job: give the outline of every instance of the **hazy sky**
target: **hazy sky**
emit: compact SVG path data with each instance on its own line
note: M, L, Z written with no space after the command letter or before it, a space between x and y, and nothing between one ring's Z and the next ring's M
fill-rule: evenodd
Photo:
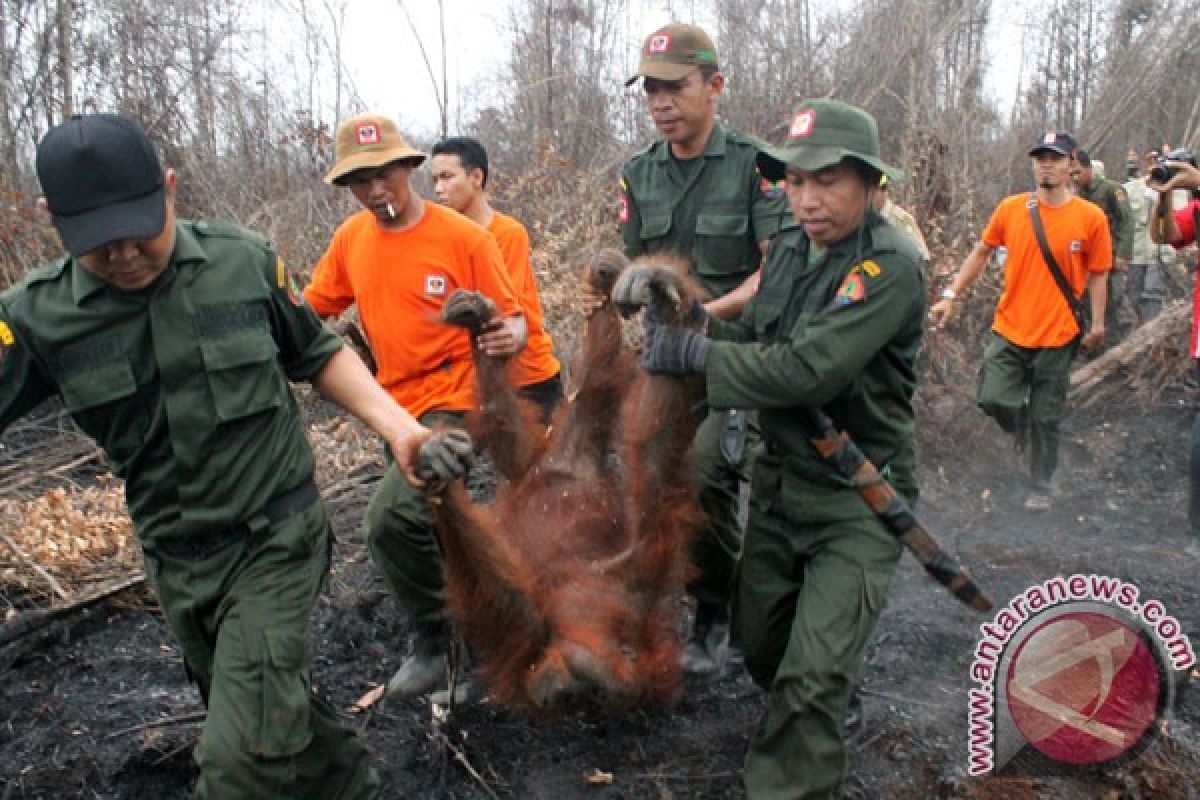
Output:
M352 0L347 7L344 57L356 87L369 109L394 116L408 133L430 135L436 133L438 124L437 105L428 72L399 0ZM473 82L494 72L508 57L507 21L511 0L443 0L447 21L447 58L452 110L463 99L454 97L455 87L469 87ZM1014 99L1021 62L1021 27L1027 17L1020 10L1025 0L994 8L988 39L990 65L986 89L1006 115ZM441 48L438 27L438 3L434 0L405 0L404 5L421 37L433 67L441 75ZM631 5L643 9L632 13L647 32L670 20L662 2L632 0ZM675 2L676 9L688 4Z

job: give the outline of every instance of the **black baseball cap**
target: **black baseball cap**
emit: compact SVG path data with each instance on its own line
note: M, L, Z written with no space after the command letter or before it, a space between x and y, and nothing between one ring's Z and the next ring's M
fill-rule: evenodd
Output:
M1072 156L1078 147L1076 140L1069 132L1062 130L1043 133L1029 151L1029 156L1034 156L1043 151L1051 151L1066 156Z
M125 239L149 239L161 233L165 224L164 173L153 146L138 123L130 118L114 114L100 113L75 116L47 132L37 147L36 170L52 220L67 250L76 257L110 242Z

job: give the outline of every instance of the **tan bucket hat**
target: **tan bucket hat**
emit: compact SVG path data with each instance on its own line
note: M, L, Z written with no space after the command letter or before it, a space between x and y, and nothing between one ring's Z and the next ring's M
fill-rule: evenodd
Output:
M325 177L325 182L334 185L342 185L342 179L356 170L379 167L398 160L413 160L417 166L425 160L425 154L413 148L398 130L394 121L377 114L363 114L346 119L338 127L335 143L335 164Z

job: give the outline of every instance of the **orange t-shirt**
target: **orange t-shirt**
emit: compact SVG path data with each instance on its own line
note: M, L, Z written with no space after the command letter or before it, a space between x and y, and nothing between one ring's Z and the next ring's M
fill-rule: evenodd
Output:
M341 224L314 272L312 283L303 291L308 302L323 317L339 314L355 302L378 366L377 381L400 404L417 417L431 410L468 411L474 406L474 369L468 332L441 322L443 302L458 288L477 290L493 300L504 317L521 313L497 243L482 227L453 211L426 201L422 218L412 227L399 231L386 230L365 208Z
M1067 344L1079 333L1077 324L1041 253L1027 205L1030 194L1008 196L997 207L983 233L982 242L991 247L1006 247L1004 290L996 309L993 330L1015 345L1032 348L1057 347ZM1039 212L1051 251L1076 297L1081 297L1090 274L1103 274L1110 269L1112 261L1111 239L1105 214L1098 206L1073 195L1064 205L1055 207L1039 202Z
M495 211L487 229L497 241L501 251L520 306L524 314L528 332L527 344L508 367L508 375L514 386L520 387L545 381L559 373L560 365L554 355L552 341L544 327L544 317L540 302L538 288L530 260L530 242L526 229L518 220Z

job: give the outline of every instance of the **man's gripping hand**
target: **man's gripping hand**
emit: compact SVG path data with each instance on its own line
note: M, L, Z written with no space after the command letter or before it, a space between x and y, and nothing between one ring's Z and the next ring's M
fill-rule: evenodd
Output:
M470 436L465 430L454 428L436 431L419 446L414 462L414 472L419 481L427 488L439 490L465 475L475 459L474 446Z
M703 334L691 330L665 325L652 325L646 327L646 338L640 363L647 372L674 375L686 375L704 372L710 343Z

